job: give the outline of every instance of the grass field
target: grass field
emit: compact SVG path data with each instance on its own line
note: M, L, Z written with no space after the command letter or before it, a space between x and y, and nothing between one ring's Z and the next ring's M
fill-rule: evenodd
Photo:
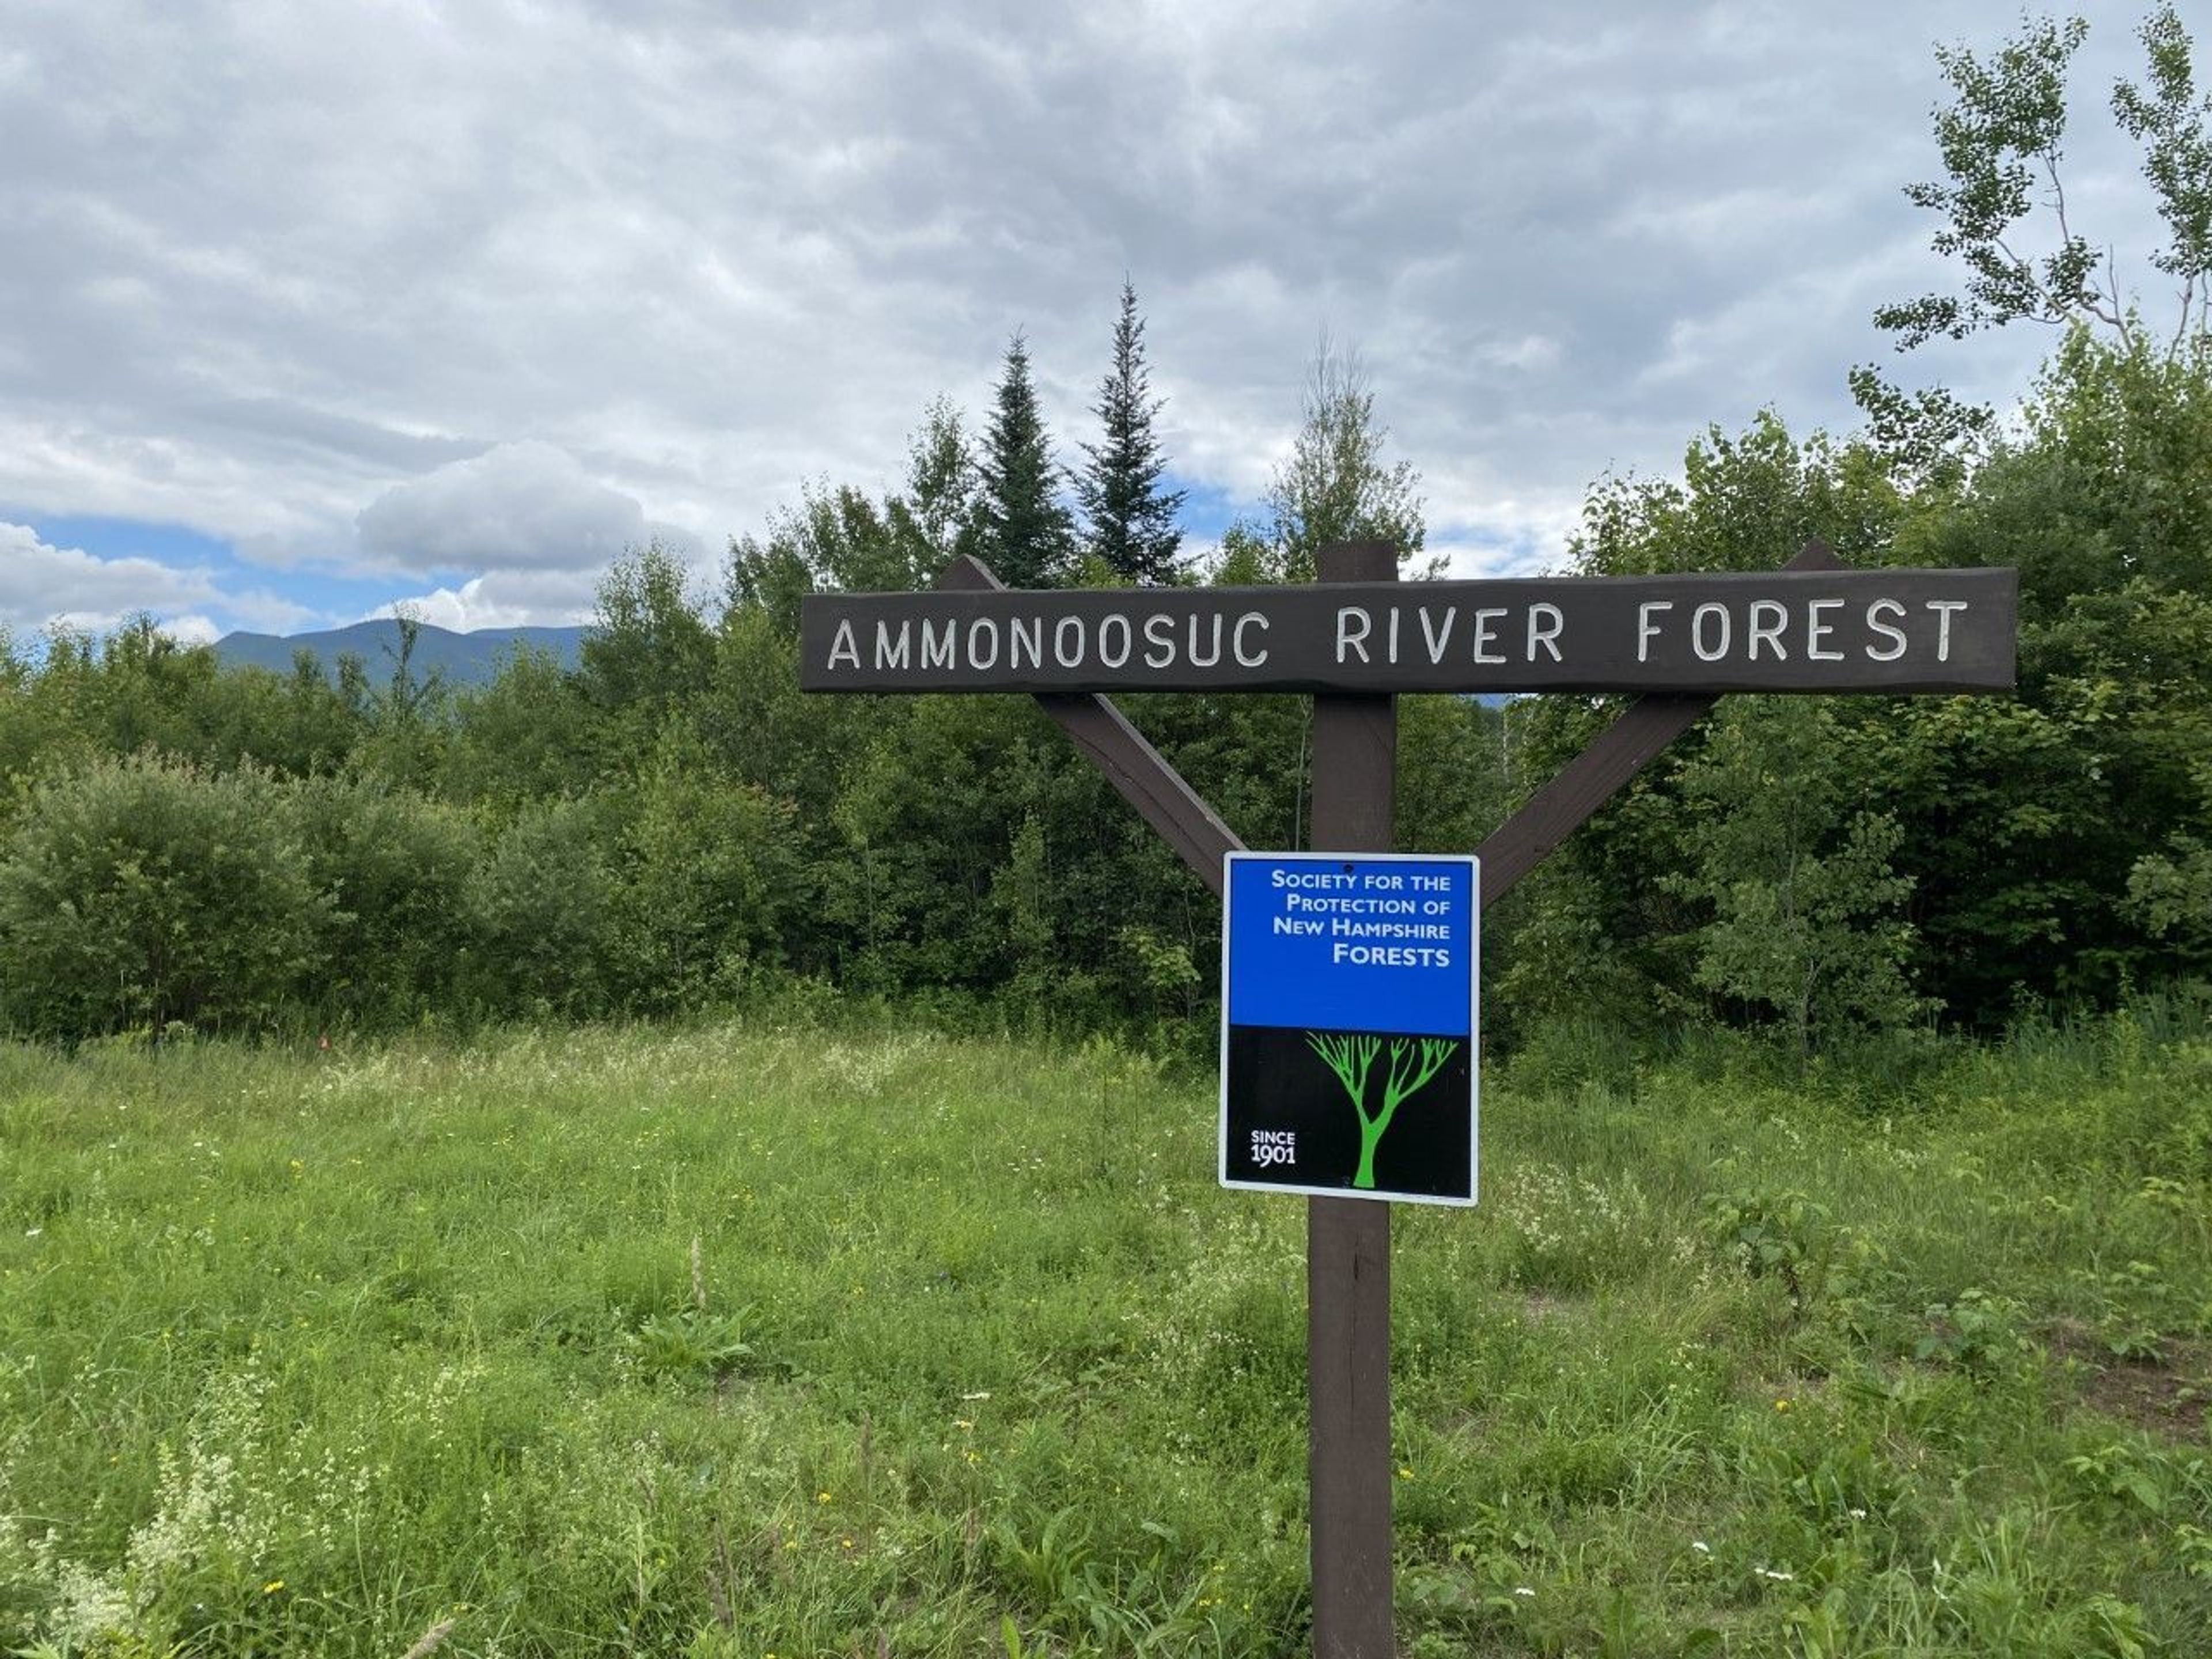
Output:
M0 1649L45 1654L777 1656L1293 1655L1306 1649L1302 1201L1213 1187L1212 1084L1105 1046L1073 1053L894 1030L758 1024L526 1035L326 1053L216 1045L0 1053ZM1401 1642L1407 1654L2211 1654L2212 1040L2141 1015L1939 1060L1906 1079L1778 1080L1717 1050L1636 1071L1565 1040L1485 1079L1483 1205L1397 1213L1395 1443Z

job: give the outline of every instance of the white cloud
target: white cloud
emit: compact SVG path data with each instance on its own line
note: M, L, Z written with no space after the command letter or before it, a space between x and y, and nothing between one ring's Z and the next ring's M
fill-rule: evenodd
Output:
M0 623L16 632L30 632L57 623L78 631L96 633L111 629L127 615L143 611L163 617L217 600L216 583L204 569L181 569L144 557L101 559L78 549L50 546L27 526L0 520Z
M284 634L331 626L337 618L327 607L302 604L289 596L262 586L246 590L226 589L220 611L230 627L259 633Z
M593 612L596 593L596 573L501 570L469 579L457 587L444 586L378 607L371 615L386 617L402 611L424 623L459 632L538 625L562 626L588 622Z
M453 462L388 490L360 513L356 523L362 549L370 560L389 568L417 573L484 569L571 571L599 569L627 549L641 547L657 534L690 540L664 526L651 526L637 500L598 483L564 450L539 441L500 446L477 458Z
M1455 578L1516 577L1539 574L1562 568L1566 544L1580 526L1580 501L1564 497L1552 503L1504 499L1454 504L1447 513L1431 507L1426 552L1445 558L1447 574Z
M705 553L697 538L679 526L650 520L637 499L598 481L576 458L555 445L533 441L495 447L480 456L453 461L385 491L357 515L356 532L361 556L380 568L416 575L470 574L378 608L376 616L402 606L427 622L459 631L530 625L564 625L589 619L599 582L611 562L655 542L704 575Z
M185 645L212 644L229 630L219 627L205 615L192 614L164 618L161 623L162 631L173 639Z
M1123 271L1138 283L1171 463L1189 483L1249 501L1295 424L1303 363L1322 325L1364 349L1395 444L1428 478L1439 532L1522 502L1508 539L1562 522L1586 483L1609 467L1671 470L1690 435L1772 404L1797 428L1849 422L1844 370L1883 351L1869 309L1946 280L1899 186L1934 173L1932 40L1992 42L2012 26L1978 0L1876 0L1850 11L1732 0L1662 9L1624 0L1442 6L1397 0L1086 6L983 0L705 8L686 0L542 0L521 27L505 5L237 7L208 0L15 9L0 64L0 501L21 517L118 516L198 527L282 574L350 571L508 606L494 572L582 572L668 524L714 547L821 477L878 487L898 471L907 429L939 392L981 415L1006 335L1026 325L1052 430L1069 459L1088 422ZM2075 79L2080 205L2092 237L2142 247L2100 89L2138 67L2129 9L2100 1ZM1911 367L1979 396L2018 385L2046 337L2008 337L1925 355ZM47 613L66 608L60 586L23 601Z

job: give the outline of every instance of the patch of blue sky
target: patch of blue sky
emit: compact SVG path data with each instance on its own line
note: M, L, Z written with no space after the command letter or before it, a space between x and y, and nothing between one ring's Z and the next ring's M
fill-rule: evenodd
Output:
M25 526L49 547L78 550L102 561L146 559L176 571L204 573L216 597L200 608L220 629L291 633L348 623L402 596L390 576L357 578L317 569L275 570L245 560L229 541L185 526L118 518L19 512L0 505L0 520Z
M1255 519L1258 510L1255 503L1237 499L1223 489L1170 477L1164 479L1164 487L1169 489L1181 489L1186 493L1178 514L1178 525L1188 542L1203 544L1216 544L1230 526L1240 518Z
M1558 568L1564 563L1565 550L1541 526L1478 522L1429 524L1426 538L1427 551L1446 556L1452 576L1463 578L1534 575ZM1255 526L1264 519L1265 507L1257 501L1236 496L1223 488L1169 477L1164 487L1187 492L1177 519L1188 550L1212 546L1239 520Z
M28 526L46 545L77 550L104 560L137 557L151 559L171 568L216 569L236 561L229 543L184 526L95 516L50 516L0 507L0 520Z

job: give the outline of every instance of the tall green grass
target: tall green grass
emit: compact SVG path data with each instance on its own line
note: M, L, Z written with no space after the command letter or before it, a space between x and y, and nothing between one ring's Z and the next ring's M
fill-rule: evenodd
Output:
M1071 1053L896 1029L730 1027L544 1032L332 1053L210 1044L0 1053L0 1649L51 1654L538 1655L1290 1655L1307 1646L1302 1203L1213 1187L1212 1084L1106 1045ZM2212 1651L2212 1458L2204 1427L2212 1284L2212 1050L2203 1024L2127 1014L2098 1027L1805 1079L1747 1050L1569 1062L1543 1045L1485 1084L1483 1205L1396 1216L1395 1460L1401 1644L1409 1654L2189 1654Z

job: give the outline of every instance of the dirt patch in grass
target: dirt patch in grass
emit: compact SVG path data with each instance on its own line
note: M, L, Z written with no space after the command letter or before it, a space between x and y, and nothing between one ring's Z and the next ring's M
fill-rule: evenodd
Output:
M2047 1337L2052 1355L2066 1363L2063 1370L2078 1397L2092 1409L2145 1431L2173 1438L2193 1439L2203 1435L2212 1403L2212 1346L2202 1342L2170 1340L2158 1360L2122 1359L2112 1355L2092 1329L2069 1322L2053 1329Z

